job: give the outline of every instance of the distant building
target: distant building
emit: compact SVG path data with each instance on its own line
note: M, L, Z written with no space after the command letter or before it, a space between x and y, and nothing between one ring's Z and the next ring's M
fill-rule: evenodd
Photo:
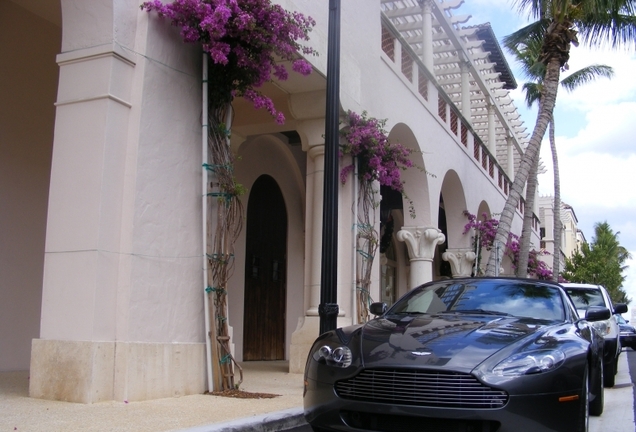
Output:
M586 241L583 233L578 227L578 220L572 206L562 203L560 212L562 228L560 245L555 248L553 231L554 221L554 196L540 196L537 201L537 206L541 225L540 232L541 241L540 246L541 250L547 251L550 255L543 256L542 258L551 268L552 264L552 256L557 250L561 257L560 263L562 267L559 272L563 271L566 258L571 258L576 250Z

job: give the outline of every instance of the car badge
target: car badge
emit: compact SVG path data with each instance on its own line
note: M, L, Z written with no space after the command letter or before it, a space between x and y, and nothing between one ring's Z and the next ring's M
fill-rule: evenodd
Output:
M412 351L411 353L416 356L425 356L433 354L430 352L424 352L416 351Z

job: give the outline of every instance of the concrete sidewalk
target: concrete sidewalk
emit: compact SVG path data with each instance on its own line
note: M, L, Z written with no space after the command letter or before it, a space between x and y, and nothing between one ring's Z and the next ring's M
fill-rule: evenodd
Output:
M242 399L205 395L194 395L139 402L107 402L92 404L82 404L41 400L28 397L28 372L0 372L0 432L10 431L27 432L67 432L71 431L100 432L146 432L187 431L195 432L248 430L261 431L284 430L304 423L302 408L303 375L288 373L288 362L278 361L274 362L248 362L240 364L244 370L244 381L240 389L250 392L275 394L280 396L263 399Z

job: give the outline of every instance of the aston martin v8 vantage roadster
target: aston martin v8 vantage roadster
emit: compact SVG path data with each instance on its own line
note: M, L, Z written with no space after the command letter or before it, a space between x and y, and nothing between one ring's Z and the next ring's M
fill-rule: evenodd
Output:
M573 304L559 284L537 280L505 278L469 278L431 282L408 292L389 309L382 303L373 303L370 309L376 318L364 324L341 328L321 334L310 349L305 371L304 415L314 431L353 431L498 432L587 431L589 415L600 415L603 410L603 339L590 322L609 318L610 310L600 307L589 308L584 318L579 318Z

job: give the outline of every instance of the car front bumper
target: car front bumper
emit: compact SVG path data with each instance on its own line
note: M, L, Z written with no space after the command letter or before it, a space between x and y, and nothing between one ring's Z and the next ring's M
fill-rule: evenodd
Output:
M573 391L528 395L511 395L507 403L503 408L493 409L468 409L427 407L355 401L341 398L336 395L332 385L307 380L307 389L304 399L304 413L308 423L319 428L342 431L366 430L370 431L403 432L420 431L425 423L428 431L486 431L509 432L528 431L539 432L560 431L564 432L579 430L576 424L580 411L580 398L573 397ZM568 398L567 402L561 402L558 398Z

